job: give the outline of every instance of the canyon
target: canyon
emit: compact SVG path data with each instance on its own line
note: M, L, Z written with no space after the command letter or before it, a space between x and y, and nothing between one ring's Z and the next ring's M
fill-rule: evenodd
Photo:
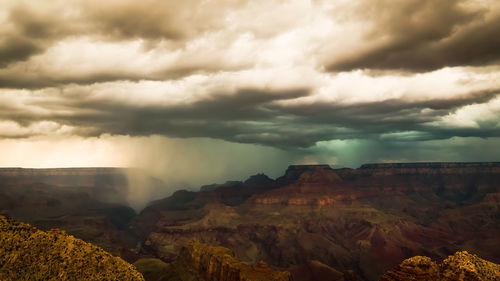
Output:
M295 280L314 280L314 272L329 275L328 280L376 280L386 271L414 256L426 256L439 262L457 251L468 251L495 263L500 263L500 187L500 163L394 163L366 164L357 169L334 169L327 165L291 165L282 177L272 179L260 173L245 180L202 186L199 191L179 190L168 197L151 202L138 214L130 207L127 178L123 172L112 168L81 170L51 169L47 171L17 169L0 169L0 212L42 228L59 227L82 239L96 244L130 262L148 258L167 263L173 263L187 244L194 239L208 245L229 248L236 258L247 264L263 263L280 270L289 270Z

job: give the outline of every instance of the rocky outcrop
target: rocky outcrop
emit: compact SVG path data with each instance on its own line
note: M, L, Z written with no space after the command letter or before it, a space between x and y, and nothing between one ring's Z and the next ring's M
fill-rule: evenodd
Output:
M404 261L400 264L380 277L379 281L414 280L437 280L439 273L439 266L428 257L417 256L411 258Z
M136 271L134 267L118 257L113 256L98 247L68 235L62 230L53 230L46 232L37 229L26 224L17 222L0 215L0 280L7 280L123 280L140 281L144 279L140 273Z
M149 277L149 280L178 281L190 281L192 280L205 281L291 281L291 274L288 272L280 271L273 269L265 263L261 261L253 265L246 264L237 260L233 252L229 248L211 246L206 244L202 244L197 240L190 240L181 250L178 256L170 265L156 259L143 259L139 260L135 263L140 271L144 272L145 276Z
M421 280L425 280L448 281L452 280L463 281L495 281L500 280L500 265L487 261L465 251L458 252L444 260L441 264L437 264L427 257L417 256L406 260L380 277L379 281L398 281Z
M180 252L179 256L175 260L172 265L177 271L182 270L186 273L196 276L202 280L211 281L257 281L261 280L276 281L291 281L291 276L289 272L283 272L272 269L265 262L260 262L254 265L249 265L241 262L236 259L233 252L228 248L212 246L200 243L196 240L190 240Z
M291 276L289 272L283 272L272 269L265 263L261 261L253 265L248 265L237 260L234 254L229 248L213 246L203 244L196 240L190 240L181 251L179 255L173 263L173 267L177 269L182 269L206 281L257 281L261 280L276 281L291 281Z
M278 182L283 185L289 184L294 182L303 174L307 172L314 171L332 171L332 169L329 165L323 164L319 164L321 165L290 165L285 172L285 174L277 179Z

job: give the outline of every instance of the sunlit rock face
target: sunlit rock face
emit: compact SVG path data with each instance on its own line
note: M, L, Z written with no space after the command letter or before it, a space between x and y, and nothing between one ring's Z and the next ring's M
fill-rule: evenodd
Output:
M406 260L397 266L390 270L380 277L379 281L396 281L419 280L435 280L439 281L443 280L479 281L500 280L500 265L484 260L475 255L462 251L448 257L441 263L434 262L428 257L417 256Z
M136 281L144 280L143 276L132 266L119 257L115 257L98 247L69 235L60 230L41 231L27 224L21 223L0 215L0 280L113 280Z
M143 250L167 261L174 260L185 243L193 238L212 245L220 245L231 249L240 260L251 263L262 260L272 266L287 269L316 260L340 272L354 271L363 278L376 281L379 276L405 259L418 255L424 255L434 259L442 259L457 251L467 250L494 262L500 262L500 224L498 212L500 208L500 163L401 163L397 164L374 164L364 165L358 169L333 169L326 165L311 165L291 166L282 177L272 181L230 184L199 192L179 191L169 197L152 203L133 220L132 226L143 242Z

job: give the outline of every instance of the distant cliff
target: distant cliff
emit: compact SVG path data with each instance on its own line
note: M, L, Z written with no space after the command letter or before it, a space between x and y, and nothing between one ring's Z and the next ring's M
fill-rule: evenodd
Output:
M0 176L44 176L67 175L89 175L96 176L94 175L115 174L121 174L127 168L102 167L68 168L43 168L39 169L27 168L21 168L13 167L11 168L0 168Z
M1 193L8 194L12 197L16 197L35 192L55 194L69 191L82 194L84 193L93 199L104 202L119 203L126 204L129 190L129 185L127 173L135 169L113 168L54 168L42 169L20 168L0 168L0 186L4 188ZM12 189L12 191L5 190Z
M379 281L399 281L422 280L448 281L452 280L463 281L496 281L500 280L500 265L487 261L465 251L458 252L444 260L441 264L437 264L427 257L417 256L406 260L380 277Z
M459 173L500 173L500 162L455 162L457 163L449 162L419 162L417 163L388 163L364 164L358 169L340 169L344 172L353 172L376 175L379 174L422 174L430 172L442 174Z
M136 271L134 267L118 257L113 256L98 247L68 235L60 230L53 230L46 232L37 229L26 224L17 222L0 215L0 280L101 280L140 281L144 279L140 273Z

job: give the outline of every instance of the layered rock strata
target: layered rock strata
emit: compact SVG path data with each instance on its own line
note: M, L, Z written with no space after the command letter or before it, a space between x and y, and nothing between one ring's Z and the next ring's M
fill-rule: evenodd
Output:
M291 273L284 271L279 271L272 268L262 261L252 265L241 262L237 259L232 251L228 248L211 246L206 244L202 244L197 240L191 240L184 246L175 260L171 263L167 264L157 259L140 259L135 264L141 272L143 272L148 281L193 281L191 280L203 281L291 281Z
M211 246L201 243L196 240L191 240L181 251L179 255L172 265L177 271L181 268L195 276L198 276L201 280L212 281L258 281L262 280L273 281L291 281L291 276L289 272L283 272L272 269L266 263L262 262L253 265L249 265L238 261L233 252L229 248Z

